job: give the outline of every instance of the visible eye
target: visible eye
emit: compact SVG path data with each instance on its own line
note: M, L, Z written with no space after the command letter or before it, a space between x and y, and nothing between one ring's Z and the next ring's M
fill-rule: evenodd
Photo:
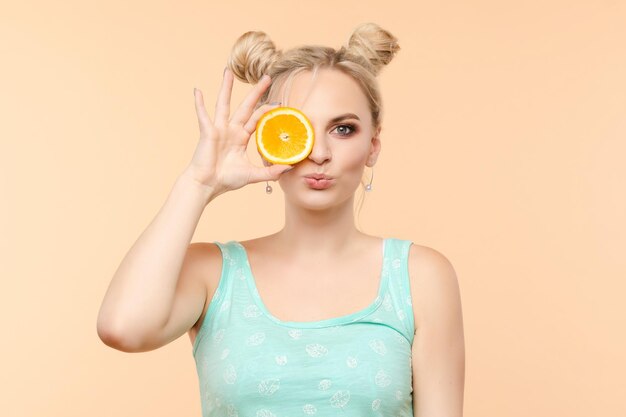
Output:
M336 126L336 129L340 129L338 131L341 137L342 136L350 136L354 133L355 133L357 129L355 125L353 124L344 124ZM346 128L350 129L349 132L346 129Z

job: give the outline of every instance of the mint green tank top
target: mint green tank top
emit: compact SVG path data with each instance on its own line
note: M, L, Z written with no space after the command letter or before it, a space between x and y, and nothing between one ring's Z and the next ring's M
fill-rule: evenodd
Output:
M203 417L252 417L343 416L347 417L384 416L404 417L413 416L411 350L415 330L410 292L407 260L411 241L385 237L382 244L383 263L377 296L365 309L343 316L312 322L280 321L266 309L256 287L245 248L237 241L215 242L222 252L222 274L192 348L198 376Z

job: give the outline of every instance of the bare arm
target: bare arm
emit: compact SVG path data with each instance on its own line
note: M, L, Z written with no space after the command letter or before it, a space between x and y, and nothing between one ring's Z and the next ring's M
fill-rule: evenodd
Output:
M166 201L154 219L139 237L121 262L109 286L100 309L97 325L97 330L100 337L107 345L126 351L148 350L161 344L158 340L149 341L157 336L157 329L164 328L169 320L177 284L180 292L184 292L189 306L179 318L179 322L188 328L193 325L201 313L206 294L206 289L200 277L194 277L193 265L188 264L184 282L177 283L185 257L191 263L198 264L197 259L193 259L193 252L187 254L193 234L205 207L214 197L210 189L201 187L185 172L176 181Z
M457 277L451 264L442 254L430 248L418 251L413 244L410 257L411 281L415 296L416 331L412 349L413 387L413 408L415 417L462 417L465 373L465 359L464 336L460 294Z
M123 351L136 352L155 349L175 339L190 329L201 316L207 295L206 281L202 275L208 262L215 262L215 256L207 255L206 248L200 244L189 244L205 206L220 194L240 188L251 183L277 179L292 166L277 165L255 166L247 158L246 147L260 117L273 107L267 104L257 107L258 100L270 83L269 77L262 79L252 90L231 118L229 106L233 82L233 72L225 71L217 103L214 123L207 115L201 91L193 90L200 132L200 138L190 164L177 179L162 208L126 254L111 280L100 309L97 322L97 333L105 344Z

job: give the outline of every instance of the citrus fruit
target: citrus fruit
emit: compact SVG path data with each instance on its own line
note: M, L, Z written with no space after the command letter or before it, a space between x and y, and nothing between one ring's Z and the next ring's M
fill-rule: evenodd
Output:
M273 109L263 114L257 123L256 130L256 144L261 155L268 161L275 164L294 164L306 158L312 150L314 141L314 131L311 122L302 112L294 108L285 106Z

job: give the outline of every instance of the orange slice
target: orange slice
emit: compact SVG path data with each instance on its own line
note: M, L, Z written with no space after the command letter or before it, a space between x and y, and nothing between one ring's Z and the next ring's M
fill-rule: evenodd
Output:
M312 150L314 141L314 131L311 122L302 112L294 108L285 106L273 109L263 114L257 123L256 130L256 144L261 155L268 161L275 164L294 164L306 158Z

